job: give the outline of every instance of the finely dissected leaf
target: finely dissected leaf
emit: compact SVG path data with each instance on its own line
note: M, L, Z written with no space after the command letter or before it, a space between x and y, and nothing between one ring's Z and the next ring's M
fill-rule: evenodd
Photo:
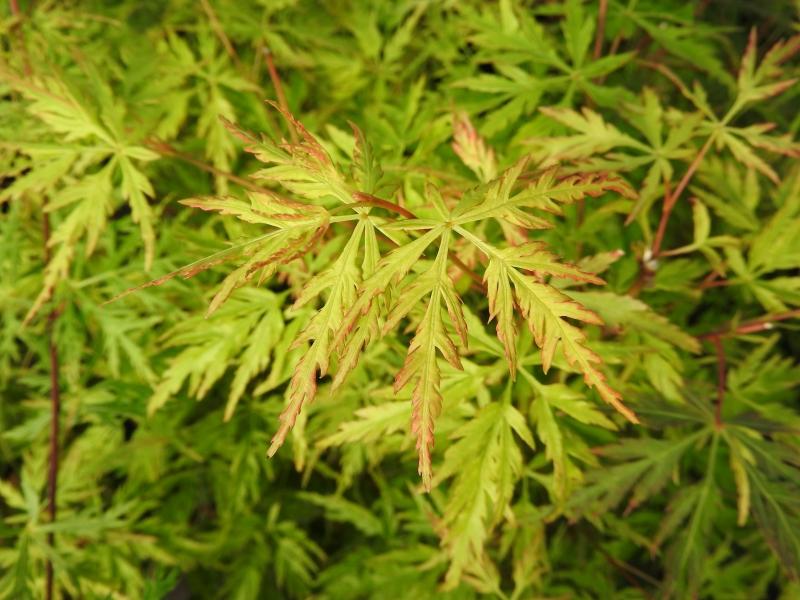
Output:
M791 38L777 42L766 54L757 67L757 29L751 28L747 47L741 61L737 81L737 85L741 102L752 102L764 99L782 93L796 83L797 79L787 79L776 83L768 80L780 78L784 75L784 70L781 65L800 51L800 36L795 36Z
M613 191L625 196L636 196L630 187L617 177L602 174L570 175L559 178L557 169L553 168L542 173L532 182L515 193L514 187L529 159L525 158L519 161L494 181L465 196L461 203L454 209L452 216L455 223L460 225L488 219L495 219L531 229L546 228L550 226L549 222L524 210L533 209L561 215L559 204L571 204L588 196L596 197L608 191Z
M274 229L174 271L142 285L128 290L114 299L118 299L143 288L161 285L178 276L187 279L202 271L233 259L246 259L244 263L226 277L208 309L207 316L216 311L233 291L250 281L258 274L261 279L271 276L280 264L285 264L305 254L327 229L329 217L324 209L282 199L268 193L250 192L250 204L233 198L189 199L182 201L185 205L229 215L234 215L246 222L270 226Z
M295 304L298 308L327 289L328 296L324 305L313 317L294 342L295 346L310 342L310 346L295 368L287 393L288 406L281 415L281 425L272 440L268 453L271 457L282 444L293 425L304 404L312 400L315 394L318 376L324 376L328 369L333 337L342 325L348 307L355 303L360 276L357 264L358 252L366 228L371 227L366 221L360 221L335 263L330 268L311 280L301 292Z
M56 227L51 236L49 245L55 248L53 254L44 271L44 282L41 290L26 314L25 322L29 322L50 298L58 282L68 278L75 251L75 247L82 238L86 238L86 255L91 254L105 225L110 206L111 184L111 174L109 169L103 169L99 173L85 178L83 183L63 191L57 198L57 206L74 204L75 206L67 217Z
M568 437L569 432L564 428L564 414L581 423L598 425L610 429L616 429L616 425L591 404L585 400L582 394L562 384L545 385L539 382L531 375L523 369L522 373L536 392L536 397L529 408L532 421L536 424L536 433L545 445L547 458L553 463L553 486L555 498L561 503L567 499L570 487L568 478L571 474L573 479L577 470L570 455L577 455L585 449Z
M544 107L539 110L547 116L576 131L580 134L558 138L551 138L547 140L547 148L552 158L556 160L567 158L577 158L606 152L614 147L627 147L640 150L648 148L645 145L611 125L605 122L599 114L589 108L585 108L580 112L564 108Z
M228 398L224 418L230 419L248 383L268 366L283 334L283 320L279 306L279 300L272 292L248 289L243 290L211 319L207 320L193 318L174 329L170 337L170 345L186 347L170 363L154 390L147 407L150 415L159 409L189 381L188 393L198 399L205 397L214 385L225 373L230 363L238 364Z
M72 209L59 226L49 243L55 250L46 271L41 292L28 311L25 322L29 322L51 296L57 283L68 278L77 245L85 237L87 255L93 253L101 232L105 229L107 216L114 206L113 186L118 185L119 194L131 208L133 221L139 224L144 249L145 269L149 270L154 259L155 243L152 212L148 201L155 193L149 180L136 163L154 160L158 155L129 139L121 132L120 117L111 107L110 91L105 83L92 76L92 69L88 69L87 82L50 76L37 80L21 77L2 68L0 76L29 101L28 110L63 140L61 145L28 144L22 139L13 143L22 153L35 157L44 156L50 159L46 166L33 170L3 194L20 195L26 193L48 191L53 199L47 202L47 211L53 211L72 204ZM76 184L72 175L83 176Z
M145 269L149 270L152 264L154 256L155 235L153 229L153 217L147 198L155 195L151 184L141 171L137 169L129 158L123 156L118 158L121 175L121 188L122 194L131 206L133 221L139 224L145 249Z
M480 250L489 260L485 275L490 306L490 318L497 318L497 336L503 344L512 374L516 368L516 356L514 348L515 329L513 311L515 303L528 325L538 346L542 348L543 368L547 371L552 361L556 346L560 340L568 364L577 366L588 385L597 389L603 399L611 404L630 420L636 422L636 416L620 402L621 396L607 384L604 376L594 365L600 362L600 358L585 346L585 334L564 319L569 318L596 324L602 323L595 313L587 310L553 287L541 282L541 278L546 275L602 284L596 276L581 271L575 267L559 263L541 244L533 243L498 250L463 227L470 221L489 218L505 219L510 210L514 210L514 224L526 227L538 227L537 223L531 222L522 207L558 212L558 203L571 203L587 195L598 195L608 189L627 194L628 188L616 180L600 178L567 178L556 184L555 171L549 171L514 195L513 188L526 163L523 159L493 182L463 200L450 216L457 224L455 230Z
M753 462L752 454L745 450L735 439L726 438L730 452L730 466L733 473L737 491L737 523L740 527L745 525L749 516L751 497L750 485L744 461Z
M497 171L496 159L493 151L477 132L466 114L461 113L454 116L453 128L454 132L452 147L463 163L475 173L480 181L487 182L495 178Z
M483 248L489 258L487 277L491 305L504 334L507 329L507 323L512 319L510 293L512 287L515 302L542 352L543 369L547 372L552 362L556 347L561 342L563 353L569 364L575 366L583 373L586 383L597 390L601 397L632 422L639 422L634 414L621 403L621 396L607 384L605 377L595 366L601 359L585 345L586 335L564 318L572 319L594 324L601 324L599 317L553 287L540 282L537 278L520 272L520 267L528 270L592 282L601 282L595 276L581 272L577 268L556 263L552 254L542 251L540 245L530 249L511 248L501 251L492 249L484 244ZM513 354L506 345L506 352L513 370Z
M743 486L747 486L750 512L773 550L787 571L794 576L800 575L800 536L797 531L800 520L800 504L797 500L798 485L796 447L768 441L760 435L753 435L752 429L734 428L726 438L732 453L738 452L744 459L742 463L746 483L738 483L740 494ZM780 428L782 424L768 423L768 430ZM740 522L744 508L740 499L739 510Z
M246 150L252 153L262 162L273 165L255 172L252 177L261 180L278 183L293 193L309 200L320 200L331 197L344 204L353 202L352 193L356 190L348 184L343 174L339 171L328 153L314 136L292 115L277 105L273 105L280 111L290 127L297 132L300 140L296 143L284 142L275 144L264 138L260 140L229 123L228 128L246 142ZM367 168L376 172L374 165ZM363 158L364 150L359 150Z
M359 356L367 345L382 335L378 324L383 309L379 306L380 298L387 293L391 286L397 285L409 272L425 251L443 233L438 229L433 229L412 242L395 249L378 262L374 263L374 257L369 260L372 273L362 284L358 292L358 297L347 312L336 335L334 342L341 358L338 372L334 380L334 386L338 387L342 384L346 375L356 366ZM406 313L399 313L398 321L413 308L413 303L406 306ZM422 285L414 288L424 296L426 288ZM373 247L374 237L365 239L369 247Z
M712 438L705 477L701 483L689 487L676 497L666 516L656 537L655 544L659 545L669 535L679 528L675 540L668 553L667 589L681 593L690 593L697 588L699 581L704 574L701 568L708 550L707 541L711 528L712 517L718 497L718 491L715 481L716 460L719 438L715 433Z
M517 274L510 276L514 283L517 301L537 344L542 348L543 366L546 372L551 364L556 345L560 340L565 358L582 372L586 383L597 390L601 397L632 422L638 422L636 416L622 404L620 395L607 384L605 377L594 365L600 362L600 358L585 346L585 334L565 320L565 317L591 323L600 324L599 318L553 288L536 282L529 278Z
M670 322L667 318L657 313L644 302L638 299L606 292L595 291L579 292L570 292L576 299L598 313L609 326L621 326L652 335L685 350L695 353L699 352L700 346L698 340Z
M186 592L199 598L410 598L426 600L561 598L800 598L800 460L796 331L800 314L800 196L797 35L795 2L708 2L704 0L377 2L372 1L10 2L0 16L0 253L0 598L158 598ZM595 396L619 404L618 390L641 423L633 426ZM124 302L104 302L153 277ZM290 449L263 460L273 434L272 453L286 437Z
M747 265L749 269L757 273L763 273L778 270L793 268L800 260L800 193L800 172L795 171L790 177L785 180L778 192L782 201L780 207L773 216L754 237L747 256Z
M374 514L359 504L352 502L340 497L326 496L319 494L305 492L298 494L298 498L319 506L325 510L327 518L331 520L350 523L366 535L373 536L381 535L384 529L383 524Z
M507 402L499 401L485 406L477 415L453 434L457 441L446 452L444 462L436 478L437 482L454 477L444 518L444 544L451 560L444 584L449 588L455 586L463 571L477 560L482 560L484 544L494 525L508 508L516 482L522 471L522 454L514 436L515 432L529 447L533 448L533 439L522 415Z
M641 102L627 104L620 108L622 115L644 138L644 142L627 134L610 124L597 113L585 107L580 113L571 109L551 107L541 109L544 114L575 132L569 135L530 140L531 145L547 156L547 163L558 161L576 161L581 171L630 171L648 167L638 194L639 198L628 218L629 223L638 215L644 215L656 199L663 195L663 181L673 178L675 162L690 162L695 155L695 150L690 145L691 140L698 135L703 115L696 114L666 115L655 91L647 87L642 93Z
M325 447L341 445L346 443L363 442L375 442L388 435L406 427L408 420L408 407L405 401L385 402L379 405L361 408L354 413L358 420L347 422L342 424L337 432L320 441L320 447Z
M497 318L497 335L504 347L511 371L513 377L516 367L516 328L514 320L514 306L515 302L520 306L523 316L529 319L530 307L526 309L519 292L518 282L514 280L512 273L529 272L538 278L548 275L599 284L604 283L599 278L584 272L569 264L559 263L554 255L546 250L544 244L537 242L528 243L498 251L491 258L485 274L490 306L490 319ZM548 367L552 357L552 348L544 359L545 371ZM584 321L599 323L586 313ZM542 347L545 339L537 336L537 344ZM571 315L563 315L577 318L578 312ZM562 295L563 300L568 297Z
M361 130L355 124L351 123L350 124L354 134L355 142L353 150L353 166L356 172L356 179L361 193L372 194L376 193L383 176L383 171L380 163L374 151Z
M661 490L666 485L683 455L695 444L704 439L707 433L702 430L675 441L645 440L633 440L622 445L609 447L603 450L602 455L619 460L627 461L613 467L591 472L586 476L590 484L573 497L573 504L577 506L582 505L587 509L591 506L599 510L606 510L617 505L627 494L633 493L627 505L633 509Z
M795 577L800 573L800 538L798 534L799 510L797 499L797 486L781 484L768 481L762 474L751 471L750 479L753 484L752 503L752 510L754 518L764 532L766 538L786 569Z
M535 400L531 408L531 416L535 423L537 436L544 443L546 450L546 457L553 465L553 475L555 492L558 499L562 500L566 497L567 487L567 474L569 462L564 446L563 435L551 407L544 398Z
M435 422L441 411L442 399L440 389L441 376L437 360L438 353L454 367L462 368L457 349L446 328L442 315L443 310L447 311L463 342L466 343L466 330L460 310L460 301L456 296L446 270L450 233L445 233L442 237L436 259L427 272L400 290L400 300L391 318L396 323L409 312L413 305L404 302L404 296L419 299L424 295L428 295L427 307L409 347L405 362L395 379L394 387L396 392L413 381L411 428L417 439L416 446L419 456L419 473L422 477L424 487L429 491L432 484L432 464L431 453L434 443L434 432Z
M233 379L224 412L223 420L230 420L248 384L257 375L265 371L272 361L272 354L268 349L275 349L276 354L284 333L284 321L279 312L272 310L251 331L245 344L246 348L240 357L240 362Z

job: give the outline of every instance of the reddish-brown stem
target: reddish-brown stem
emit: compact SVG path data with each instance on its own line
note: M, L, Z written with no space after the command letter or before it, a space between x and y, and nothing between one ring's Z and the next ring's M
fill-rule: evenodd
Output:
M650 600L652 597L642 585L631 575L635 575L647 581L651 579L650 577L628 564L613 557L613 556L601 549L601 553L605 556L606 560L614 567L619 570L622 575L630 585L638 589L647 600Z
M699 287L701 289L708 289L720 287L725 287L733 284L735 282L725 279L718 280L706 281L702 282Z
M596 33L593 56L596 61L602 54L602 49L605 32L605 27L608 5L608 0L600 0L599 3Z
M219 39L228 54L236 65L239 66L239 58L233 45L221 25L213 8L207 0L201 0L202 6L208 17L212 29Z
M699 288L704 289L710 286L719 278L720 274L716 271L713 271L708 274L700 284Z
M642 59L640 59L636 62L646 67L656 70L669 79L681 92L685 96L689 98L692 96L691 92L675 73L665 65L660 63Z
M10 0L10 11L17 21L14 26L18 40L19 48L23 63L23 71L26 76L30 76L32 72L25 44L24 33L21 20L22 14L19 7L18 0Z
M726 378L726 359L721 336L717 335L709 338L709 340L715 347L717 362L717 392L714 416L717 428L722 428L722 408L725 396Z
M249 180L238 176L232 173L219 169L192 156L176 149L169 144L161 140L155 139L150 139L144 143L152 150L163 156L174 157L193 165L200 169L213 175L223 177L252 191L261 192L265 192L266 190Z
M729 327L696 336L700 340L743 335L765 331L773 328L775 322L793 319L800 318L800 309L796 309L785 312L768 315L753 320L747 321L733 328Z
M612 41L607 55L610 56L616 54L621 44L622 40L622 34L617 34Z
M389 211L400 215L408 219L416 219L416 216L409 210L399 205L364 192L354 192L353 196L359 203L370 206L383 208Z
M46 325L46 332L48 344L49 362L51 418L49 448L48 481L48 512L51 524L56 521L57 513L57 496L59 452L60 387L59 389L59 361L58 350L55 339L55 327L58 316L58 311L54 308L48 313ZM43 211L42 220L43 243L45 264L49 263L51 256L49 244L51 230L50 226L49 213ZM46 600L51 600L53 594L54 574L52 561L48 559L46 563L46 581L45 596ZM51 530L47 536L47 542L50 547L54 548L54 534Z
M416 215L407 209L397 204L391 202L363 192L356 192L352 195L361 205L379 207L400 215L408 219L417 219ZM448 255L451 261L468 276L477 285L479 289L485 293L486 289L482 278L451 251Z
M637 277L631 285L626 294L632 297L637 297L641 292L648 281L654 274L648 264L648 260L655 257L651 255L650 257L644 256L639 260L639 269ZM664 196L667 200L671 195L670 180L665 178L664 181ZM626 222L626 225L631 221L632 213Z
M695 11L694 16L696 18L700 17L704 13L711 1L712 0L701 0L698 5Z
M665 196L661 218L658 227L651 249L653 257L658 257L665 232L673 209L677 201L689 183L692 177L698 168L713 142L713 135L706 140L706 141L699 152L690 164L687 170L678 185L672 193L667 192Z
M486 293L486 287L482 278L451 251L448 255L452 262L467 275L482 292Z
M652 277L652 271L643 263L640 267L639 274L626 293L627 295L635 298L638 297L650 277Z
M275 66L272 53L268 48L263 48L263 52L265 59L269 75L275 90L277 100L279 105L286 113L290 112L279 74ZM298 139L297 132L290 126L289 133L293 143L297 143Z

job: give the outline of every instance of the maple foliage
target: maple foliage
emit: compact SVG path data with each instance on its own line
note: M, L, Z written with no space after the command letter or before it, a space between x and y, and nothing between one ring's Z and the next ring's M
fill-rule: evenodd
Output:
M785 0L717 6L701 0L488 2L132 2L38 3L14 0L0 7L0 579L0 598L400 598L793 598L800 593L800 469L796 320L800 317L800 155L798 6Z
M425 187L434 208L426 219L376 215L377 210L358 201L375 187L367 171L380 172L380 164L364 164L372 150L354 125L353 176L339 170L320 142L291 113L282 113L301 142L258 140L251 134L239 130L238 136L248 142L247 150L269 166L252 174L254 181L278 184L302 200L284 200L268 192L248 192L250 203L222 197L181 201L185 205L273 228L242 245L237 253L226 252L209 257L200 265L210 265L247 256L247 260L224 279L209 308L210 315L230 296L231 292L257 276L262 281L275 274L280 266L311 252L329 228L357 223L331 267L310 278L298 296L295 308L322 296L324 303L293 343L310 345L295 368L286 393L287 405L267 453L273 457L294 425L304 405L315 399L319 377L327 375L335 337L338 355L349 355L344 367L352 369L370 341L396 329L413 312L423 306L403 367L395 376L395 392L413 382L411 422L419 455L419 470L425 489L431 489L435 422L441 411L439 355L455 368L461 369L460 352L449 329L467 349L468 329L461 310L462 303L448 270L451 239L455 234L481 252L488 261L485 268L491 319L496 317L498 338L503 343L512 376L516 370L516 312L526 322L542 352L542 369L547 373L559 342L567 361L584 374L585 381L630 421L639 422L595 365L601 359L586 346L585 335L566 319L602 326L602 319L544 281L548 275L602 285L602 279L560 262L537 241L499 247L471 232L490 218L522 229L540 229L552 226L533 211L561 214L561 206L611 191L633 197L633 192L622 180L610 175L561 176L552 168L521 186L517 185L528 161L524 159L484 185L466 191L460 201L450 208L435 187ZM190 276L201 270L196 263L144 285L158 285L177 275ZM491 160L483 141L472 131L465 141L479 148L477 161ZM456 139L472 127L464 117L456 123ZM398 246L381 255L378 234ZM379 335L355 333L374 329L376 320L384 323ZM431 262L423 260L427 249L439 245ZM332 202L349 211L332 217ZM400 232L406 235L398 242L392 238ZM421 261L430 266L414 270ZM368 183L368 189L359 189L359 183Z

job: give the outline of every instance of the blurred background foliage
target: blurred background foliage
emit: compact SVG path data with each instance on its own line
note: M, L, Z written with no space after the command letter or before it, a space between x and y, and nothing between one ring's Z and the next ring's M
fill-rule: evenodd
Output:
M800 476L797 327L788 316L800 306L800 178L792 139L800 127L798 85L749 103L735 125L775 123L775 139L751 131L711 150L676 208L658 265L647 256L661 214L662 182L677 184L704 144L704 105L721 117L742 94L739 68L751 28L758 29L757 57L798 31L797 1L678 0L540 1L241 1L11 1L0 13L0 597L43 598L47 561L54 566L56 597L77 598L780 598L800 598ZM445 373L443 413L438 425L435 468L451 475L428 495L420 492L408 422L408 396L390 391L405 350L392 335L371 347L347 385L333 397L322 395L301 417L285 448L272 460L265 459L291 371L302 350L288 347L311 313L289 308L298 286L327 259L324 253L297 262L267 286L245 287L208 320L202 317L224 268L174 280L105 306L118 293L220 250L249 231L246 224L181 207L183 197L240 192L257 165L220 118L274 138L290 134L265 98L283 102L345 164L354 146L348 120L362 128L394 184L412 204L430 176L460 188L479 182L451 148L455 114L467 114L505 168L521 156L576 161L577 168L619 170L640 193L640 199L587 202L583 216L574 207L543 237L569 261L592 256L609 287L574 294L608 323L592 335L613 382L644 423L627 427L565 370L544 377L529 334L520 343L525 373L510 386L493 327L471 342L485 354ZM48 328L57 350L61 397L57 521L48 518L51 363ZM493 506L502 464L519 469L508 506ZM584 108L639 143L626 146L596 122L583 126L570 110ZM714 412L720 354L727 359L723 428ZM526 422L493 438L506 401ZM706 90L683 93L658 67ZM485 300L476 299L468 318L486 322ZM783 81L800 74L796 59L786 56Z

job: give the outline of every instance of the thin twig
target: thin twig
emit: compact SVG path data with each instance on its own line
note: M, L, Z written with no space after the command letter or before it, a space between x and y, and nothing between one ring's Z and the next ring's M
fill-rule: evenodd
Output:
M49 448L48 489L48 505L50 522L55 523L57 515L57 497L59 454L60 389L59 384L59 359L58 350L55 338L55 327L58 316L58 311L54 308L48 315L46 327L49 353L51 417ZM49 264L50 258L49 242L50 236L50 227L49 216L48 212L43 212L43 233L45 252L45 262ZM52 560L48 559L46 565L46 599L50 600L53 596L54 577ZM54 532L50 531L47 536L47 542L50 547L54 548Z
M16 22L12 28L16 30L16 34L18 38L19 48L23 63L23 70L26 76L30 76L32 73L28 55L25 44L24 33L22 26L22 14L19 7L18 0L10 0L10 11Z
M640 267L638 275L625 294L636 299L644 288L647 285L654 274L652 270L642 261Z
M417 219L416 215L409 210L399 205L363 192L355 192L353 195L355 199L359 201L359 204L383 208L387 210L401 215L408 219ZM454 252L449 252L448 256L453 263L467 275L482 292L486 293L486 288L482 278L459 258Z
M399 214L407 219L416 219L417 217L409 210L397 204L391 202L363 192L354 192L353 196L359 203L370 206L383 208L391 212Z
M177 158L213 175L225 178L246 188L252 191L259 192L269 192L265 188L261 187L247 179L217 168L188 154L182 152L176 149L168 143L158 139L153 138L145 142L146 146L152 150L164 156Z
M622 34L618 33L613 39L609 49L608 56L611 56L617 53L622 41Z
M678 185L672 193L667 193L664 200L662 214L652 246L652 253L654 258L658 256L669 219L676 203L682 193L688 185L692 177L698 168L714 140L713 134L706 141L699 152L690 164L687 170Z
M717 390L714 415L715 423L718 428L723 427L722 414L722 409L725 397L727 372L726 358L723 343L725 337L750 334L772 329L775 322L796 318L800 318L800 308L785 312L769 315L745 322L733 328L729 327L696 336L700 340L709 341L715 348L717 367Z
M487 292L486 286L482 278L472 269L467 265L451 251L448 255L452 262L467 275L468 275L473 282L483 294Z
M701 340L710 340L714 338L732 337L765 331L773 328L775 322L793 319L800 318L800 308L788 311L764 316L757 319L746 321L735 327L729 326L715 331L695 336Z
M201 0L201 4L209 19L210 24L215 33L220 40L226 51L238 68L240 64L238 55L233 45L221 25L213 8L207 0Z
M645 255L639 259L639 271L637 277L631 285L626 294L632 297L637 297L645 286L653 276L654 272L650 267L648 262L654 259L653 253L645 251ZM670 180L664 177L664 195L665 199L670 198L671 194ZM626 222L626 226L631 221L632 213Z
M269 75L273 85L279 105L286 113L290 112L279 74L275 66L271 51L267 48L262 49L264 55ZM290 126L289 133L293 143L297 143L298 139L297 132Z
M648 600L652 599L652 596L632 575L638 576L652 585L657 585L658 581L654 583L652 578L638 569L624 562L617 559L601 548L601 552L610 564L619 570L628 583L639 590Z
M605 32L605 28L608 5L608 0L600 0L599 3L598 15L594 48L593 56L595 60L599 59L602 54L602 49Z
M717 335L708 339L715 347L717 362L717 394L714 414L715 424L718 428L722 428L722 408L725 396L726 380L726 359L721 336Z
M731 280L724 279L720 280L719 279L715 280L705 281L699 285L699 289L708 289L722 287L726 287L734 284L735 282Z

